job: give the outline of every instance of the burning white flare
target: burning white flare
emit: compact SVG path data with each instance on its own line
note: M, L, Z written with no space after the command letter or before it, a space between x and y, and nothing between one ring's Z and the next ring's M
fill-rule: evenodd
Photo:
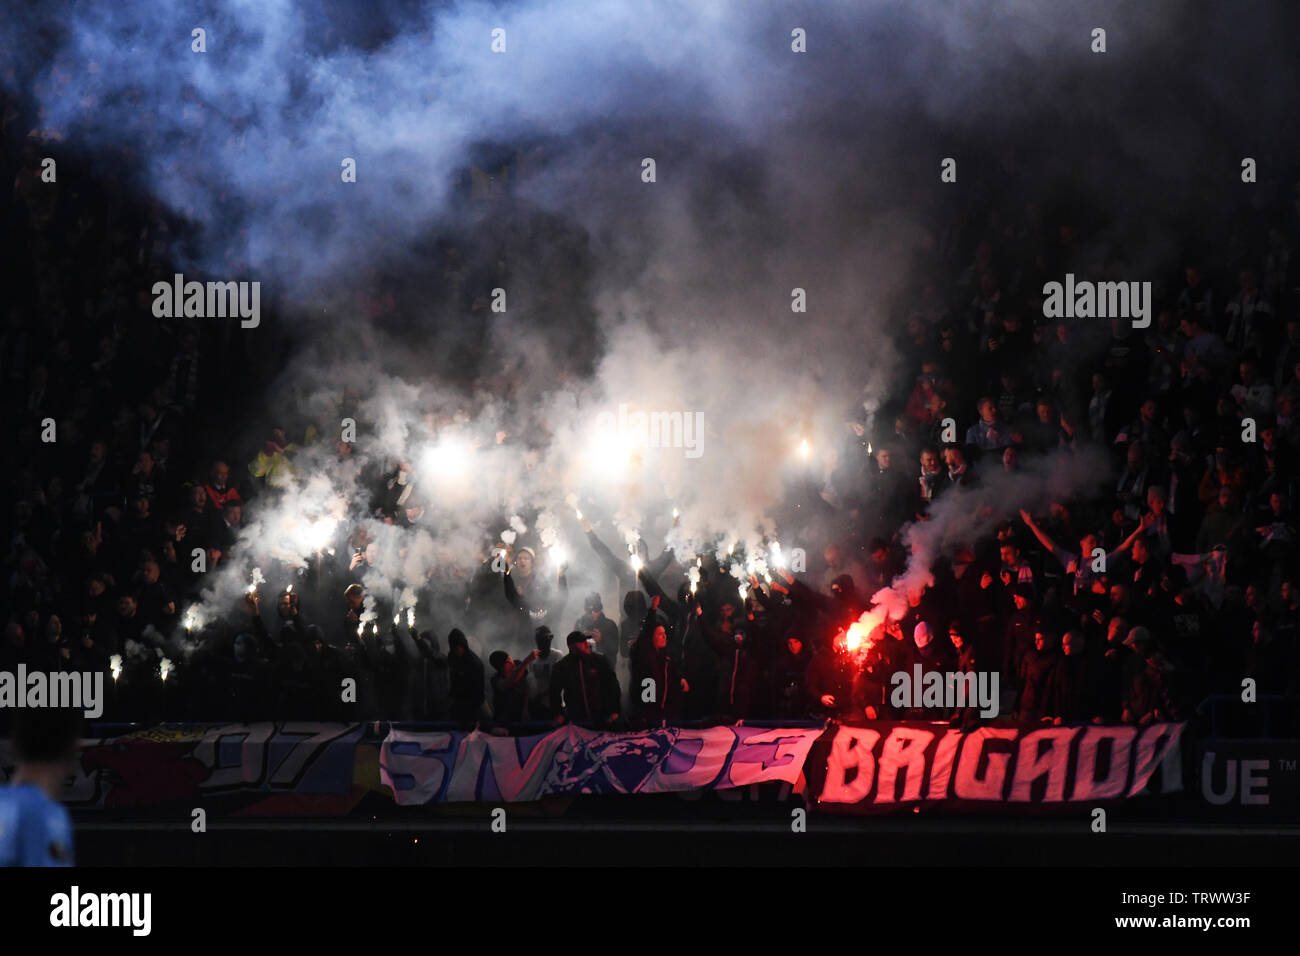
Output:
M327 516L311 522L306 535L308 543L312 550L319 552L325 548L333 538L338 524L337 519Z
M421 464L424 470L430 473L434 480L440 482L462 479L470 473L473 454L472 445L464 439L454 436L443 436L436 444L426 449L421 459Z

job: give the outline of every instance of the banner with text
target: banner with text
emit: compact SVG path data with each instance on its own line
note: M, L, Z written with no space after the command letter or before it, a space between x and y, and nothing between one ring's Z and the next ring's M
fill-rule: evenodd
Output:
M364 733L361 724L298 722L245 724L165 725L127 730L119 736L83 738L78 758L60 799L73 808L125 809L184 801L209 800L218 797L239 797L247 807L262 802L268 811L280 806L300 813L312 799L321 807L318 812L331 813L353 801L357 746ZM0 739L0 784L13 775L14 763L11 741ZM297 797L296 804L272 797Z
M1186 725L1044 727L1039 729L987 726L966 733L937 723L881 723L866 727L838 727L829 741L823 776L816 756L809 766L809 787L819 794L814 804L820 809L877 812L927 805L960 809L1018 809L1123 800L1147 794L1168 794L1182 791L1181 737Z
M390 731L380 748L380 780L392 789L398 805L456 801L525 802L556 794L651 794L693 790L732 788L777 781L797 783L814 742L824 733L824 728L772 729L741 726L698 729L666 727L639 732L604 733L567 726L543 735L511 738L481 733Z

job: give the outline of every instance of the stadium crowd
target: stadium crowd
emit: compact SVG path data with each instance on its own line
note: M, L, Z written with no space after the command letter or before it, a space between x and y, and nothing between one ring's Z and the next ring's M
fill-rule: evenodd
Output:
M968 209L938 229L926 280L900 317L897 347L911 378L882 415L848 422L839 466L818 497L837 517L838 539L814 544L812 573L779 572L744 586L707 558L694 591L673 554L647 555L637 574L586 524L587 541L626 597L610 617L598 594L573 594L541 568L526 541L483 560L462 591L421 605L464 608L460 619L363 627L365 533L346 529L337 554L267 602L257 593L204 631L202 648L162 682L154 649L178 630L204 579L191 569L191 548L204 549L209 573L238 548L248 514L273 497L303 438L270 421L259 447L241 447L230 404L266 370L227 325L151 317L146 289L174 271L169 257L187 226L157 205L136 203L109 175L60 177L79 186L42 183L40 160L53 146L25 128L26 103L4 99L5 301L0 353L10 453L4 472L4 624L0 668L103 669L124 654L107 715L117 719L346 718L428 720L495 726L526 721L626 724L667 720L926 717L969 726L981 720L973 708L918 711L892 703L889 676L899 671L999 672L1003 716L1023 723L1144 722L1190 717L1206 694L1239 694L1248 676L1264 694L1295 695L1300 664L1295 498L1300 448L1300 271L1292 254L1300 235L1294 206L1166 266L1149 329L1117 318L1098 342L1098 320L1043 319L1040 288L1067 273L1096 273L1087 229L1077 216L1040 207ZM1008 512L992 535L956 546L932 568L936 583L857 651L846 648L844 630L907 563L902 531L945 499L1021 467L1026 456L1100 446L1114 458L1110 480L1041 514ZM448 242L439 251L449 307L477 309L484 297L469 261L492 256ZM371 517L400 524L418 517L388 474L375 476ZM341 700L340 681L357 680L356 704ZM57 422L57 442L41 441L45 420ZM227 449L213 455L211 435L229 435ZM396 307L381 296L370 302L380 314ZM944 442L947 418L957 422L956 439ZM503 648L535 647L517 660Z

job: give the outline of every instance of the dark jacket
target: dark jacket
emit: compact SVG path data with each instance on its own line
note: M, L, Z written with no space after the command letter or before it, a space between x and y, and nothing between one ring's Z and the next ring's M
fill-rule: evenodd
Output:
M1091 656L1086 653L1061 656L1049 683L1043 715L1061 719L1066 724L1089 722L1101 714L1098 675Z
M596 651L606 658L611 665L615 664L620 653L620 628L602 612L598 618L593 621L589 613L585 613L574 622L572 629L587 634L594 632L597 639Z
M741 717L753 716L761 677L761 666L752 635L740 624L731 633L715 628L709 628L709 640L716 656L717 688L716 704L719 713ZM737 641L737 634L744 634L743 640Z
M685 698L681 685L682 675L675 659L666 647L660 650L655 649L650 639L639 640L636 656L641 680L630 689L640 705L640 716L652 724L664 721L673 722L681 717ZM654 701L646 701L643 686L644 679L652 680Z
M562 573L558 579L558 587L551 589L544 583L539 574L535 572L527 586L527 593L521 593L517 587L515 575L508 573L503 574L503 585L506 601L515 611L515 625L519 642L526 645L531 644L536 628L543 625L554 629L560 626L558 618L567 600L567 581Z
M906 708L896 708L891 700L894 685L892 681L894 673L905 672L910 678L914 674L913 665L920 662L914 643L909 639L900 640L886 633L881 633L867 653L863 667L854 685L854 703L860 717L867 706L875 707L878 719L898 719L904 717Z
M1131 722L1138 723L1145 717L1149 716L1155 720L1165 720L1176 719L1178 711L1172 690L1171 673L1166 663L1156 654L1145 660L1135 653L1129 662L1125 689L1124 706Z
M1017 711L1021 723L1037 723L1047 714L1050 689L1055 679L1055 674L1061 655L1054 649L1039 650L1033 647L1021 660L1018 678L1020 693Z
M1020 679L1020 665L1023 658L1034 649L1035 637L1035 629L1040 626L1037 614L1031 605L1027 605L1023 610L1014 611L1008 620L1004 632L1002 653L1002 677L1004 681Z
M502 673L494 674L490 681L493 695L492 702L494 720L498 723L515 723L523 721L527 695L526 668L522 662L517 664L515 672L509 677Z
M449 715L452 720L463 723L473 722L479 718L486 695L484 666L480 658L468 649L467 641L461 632L454 630L449 637L448 669L449 673ZM456 647L463 647L463 653L456 653Z
M552 711L563 714L570 722L602 723L619 711L620 691L618 679L609 663L601 655L572 651L554 666L551 677L550 700Z
M769 678L773 715L778 718L802 719L811 716L814 700L809 683L809 670L813 657L805 643L797 655L790 653L787 645L781 648L772 664Z
M813 714L817 716L832 716L849 710L854 698L855 686L852 665L828 645L822 650L817 652L811 657L807 672L807 685ZM835 705L828 708L820 702L827 695L835 698Z

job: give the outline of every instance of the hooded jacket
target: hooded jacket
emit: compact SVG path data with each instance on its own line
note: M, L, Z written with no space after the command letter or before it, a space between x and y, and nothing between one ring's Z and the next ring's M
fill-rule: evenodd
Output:
M469 649L466 637L459 629L453 629L448 637L449 712L452 719L458 722L467 723L478 719L486 697L485 672L481 659ZM457 653L458 648L463 649L463 653Z
M761 677L761 670L753 633L743 624L733 620L733 629L729 632L720 628L708 628L710 643L717 657L717 707L721 713L742 717L753 716Z
M610 716L619 712L620 690L618 679L611 665L601 656L595 653L587 654L571 649L570 653L557 663L552 671L550 690L551 709L556 713L561 713L571 722L603 723Z
M809 683L809 671L813 657L806 643L802 643L799 654L791 654L788 644L784 644L777 654L770 671L770 683L774 714L777 718L807 718L812 710L813 699Z
M674 721L681 717L685 698L681 686L682 675L676 661L668 648L656 649L651 639L647 638L638 642L637 656L640 679L630 690L640 704L640 715L649 722ZM647 678L653 681L654 701L643 700L642 683Z
M648 603L644 593L638 590L625 592L623 600L623 619L619 626L619 657L628 658L632 655L633 647L640 633L646 615Z
M584 614L573 623L573 630L585 633L596 631L598 636L597 652L604 656L611 665L615 665L620 654L620 631L618 626L609 618L602 613L594 622L589 612Z

